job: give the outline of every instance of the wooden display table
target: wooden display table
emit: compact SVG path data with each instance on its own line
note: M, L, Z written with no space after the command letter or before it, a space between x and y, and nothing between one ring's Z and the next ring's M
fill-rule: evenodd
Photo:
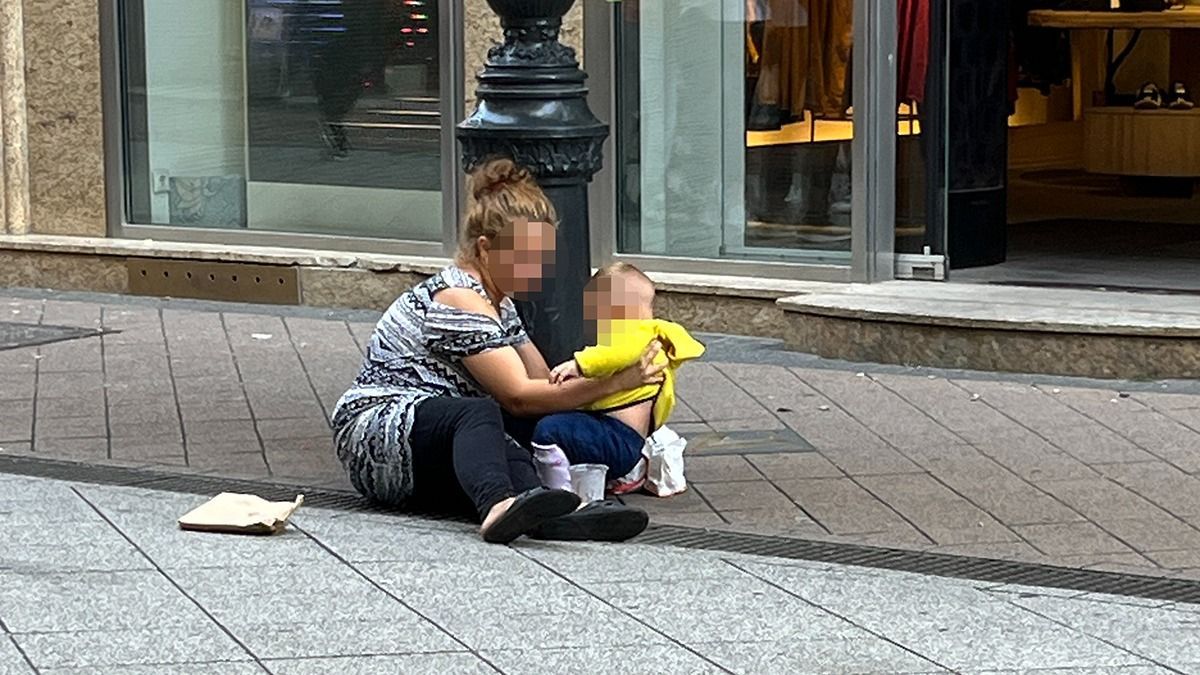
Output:
M1171 81L1184 81L1192 91L1200 90L1200 32L1200 6L1188 6L1157 12L1083 11L1059 10L1033 10L1028 13L1029 26L1077 31L1103 31L1107 33L1106 45L1107 59L1104 87L1105 105L1114 105L1118 98L1114 83L1117 71L1136 46L1143 30L1171 30ZM1132 30L1133 34L1126 46L1118 55L1114 48L1114 34L1115 30ZM1076 62L1076 76L1079 76L1079 45L1072 39L1073 57ZM1077 116L1084 101L1077 101ZM1161 82L1158 86L1167 87L1171 82ZM1085 93L1076 88L1076 95Z
M1200 29L1200 6L1189 6L1183 8L1154 12L1084 11L1052 10L1034 10L1029 12L1028 21L1031 26L1064 29L1131 30L1152 29Z
M1087 110L1084 115L1085 137L1084 163L1086 172L1124 176L1187 178L1200 177L1200 109L1189 111L1151 110L1137 110L1126 107L1100 107Z

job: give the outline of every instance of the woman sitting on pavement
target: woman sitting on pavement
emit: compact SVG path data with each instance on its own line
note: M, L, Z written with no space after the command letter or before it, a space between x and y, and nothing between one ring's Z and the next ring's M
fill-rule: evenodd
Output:
M530 427L528 418L577 409L614 393L662 381L662 367L652 364L660 346L652 344L640 363L604 379L579 379L551 385L547 361L528 338L511 297L538 292L544 272L553 265L555 213L552 204L527 171L505 158L486 163L471 175L471 203L462 227L457 262L400 296L378 322L359 376L336 406L332 420L338 456L356 489L369 500L409 509L446 512L469 508L482 521L481 534L487 542L508 543L523 535L553 539L625 540L642 532L649 521L645 511L608 502L583 506L573 493L542 488L530 451L511 439Z

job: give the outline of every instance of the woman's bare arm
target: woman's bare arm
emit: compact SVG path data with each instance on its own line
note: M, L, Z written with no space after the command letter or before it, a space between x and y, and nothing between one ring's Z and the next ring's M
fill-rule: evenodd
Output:
M549 384L549 370L539 352L536 357L545 373L535 378L530 375L527 362L516 347L499 348L464 358L463 363L482 387L513 415L531 416L577 409L614 393L661 381L665 366L655 366L652 361L662 347L654 342L639 362L609 377L593 379L578 379L558 384ZM499 318L495 307L477 293L466 289L447 289L437 294L436 301L468 311ZM523 345L537 352L536 347Z
M548 380L550 375L550 369L539 349L532 342L528 342L516 347L516 350L522 361L527 375L532 379L539 379Z

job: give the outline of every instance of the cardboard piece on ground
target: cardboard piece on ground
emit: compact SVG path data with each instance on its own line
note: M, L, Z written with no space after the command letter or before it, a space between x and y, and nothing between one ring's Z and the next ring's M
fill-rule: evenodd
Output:
M270 502L254 495L223 493L178 519L180 528L186 530L242 534L271 535L284 531L288 518L303 504L303 495L298 495L294 502Z

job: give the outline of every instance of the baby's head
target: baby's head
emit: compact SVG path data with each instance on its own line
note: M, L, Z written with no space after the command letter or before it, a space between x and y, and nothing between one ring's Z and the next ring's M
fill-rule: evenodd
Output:
M593 276L585 290L584 317L590 323L623 319L654 319L653 303L655 296L655 289L652 281L638 268L628 263L618 262L602 268Z

